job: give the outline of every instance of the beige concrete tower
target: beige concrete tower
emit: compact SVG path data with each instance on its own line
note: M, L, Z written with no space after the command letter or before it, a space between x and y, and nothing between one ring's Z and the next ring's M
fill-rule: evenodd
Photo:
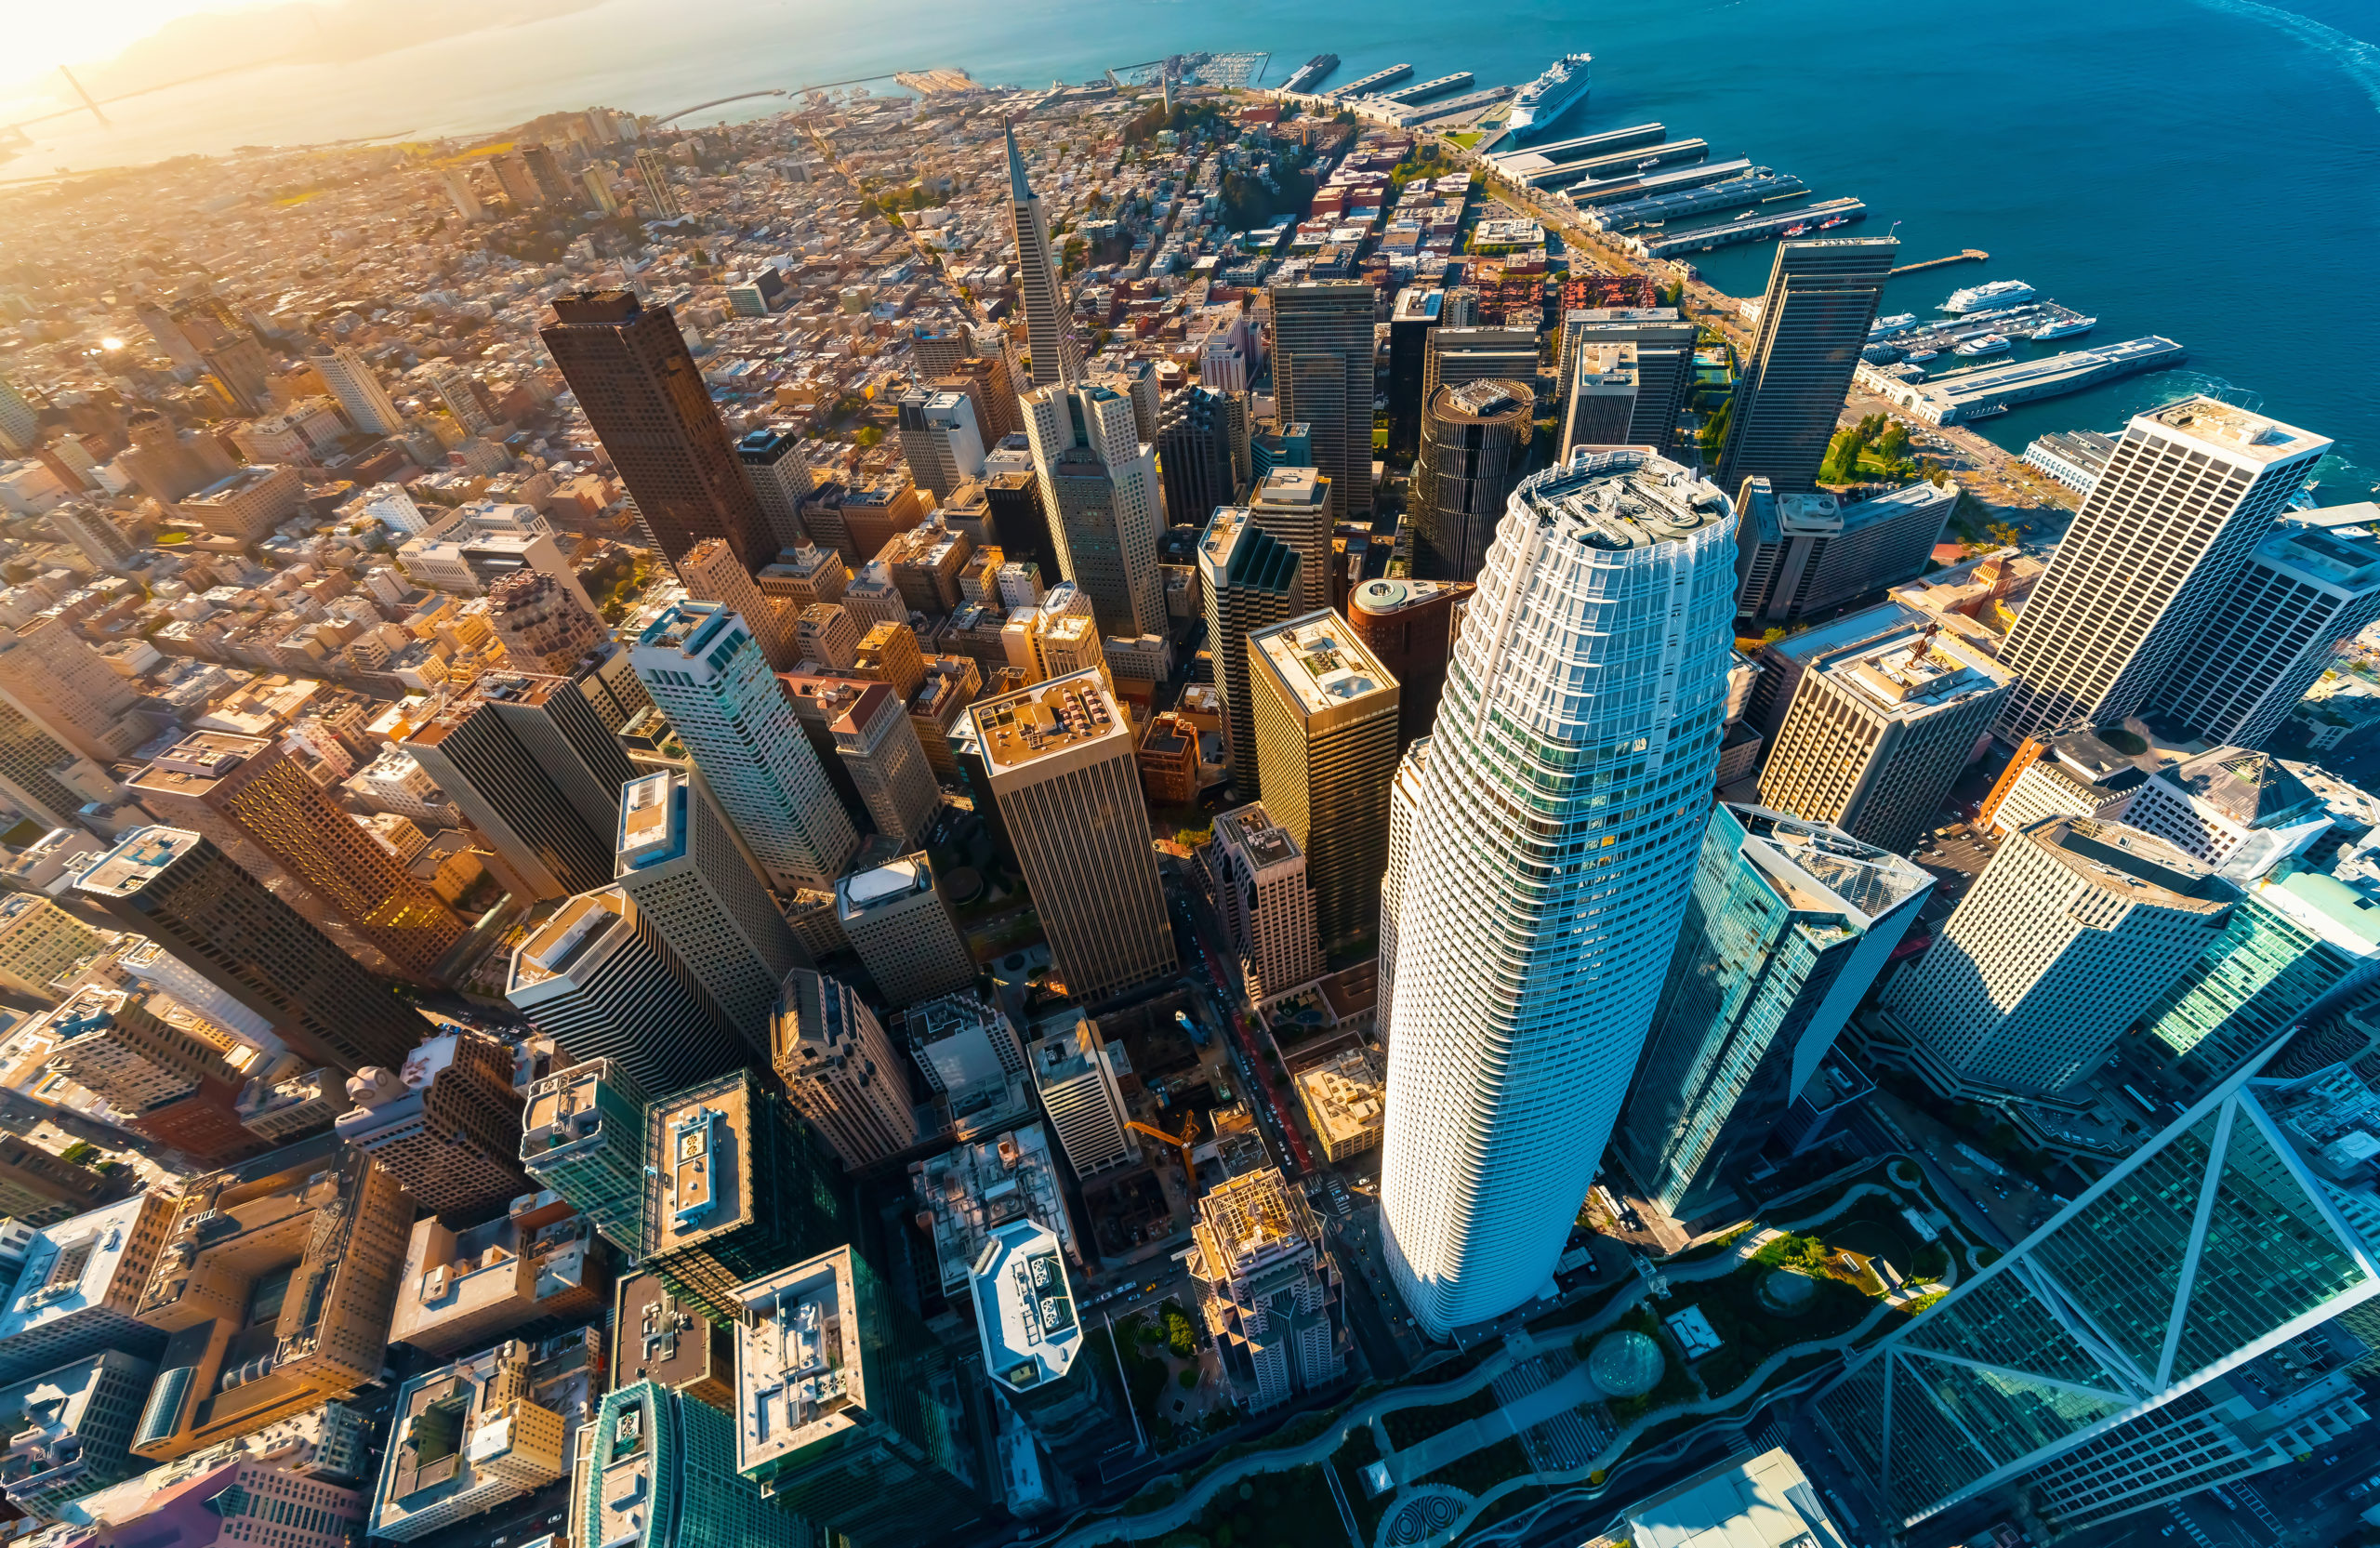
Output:
M920 852L840 879L836 887L837 917L845 935L886 1002L897 1008L972 987L976 965L957 921L939 893L928 855Z
M905 1061L874 1014L847 985L807 969L796 969L787 976L774 1022L774 1067L797 1110L826 1140L849 1171L890 1158L920 1140L903 1073Z
M1217 814L1213 827L1214 840L1204 853L1226 933L1245 972L1251 995L1261 1000L1317 979L1323 972L1306 857L1289 830L1274 821L1263 804L1252 804Z
M879 832L907 847L920 845L932 831L940 803L940 790L908 713L889 685L872 682L830 727L836 748Z
M1017 255L1020 303L1025 318L1031 360L1031 386L1040 387L1079 380L1083 370L1079 345L1072 335L1071 319L1043 205L1030 186L1012 124L1003 122L1010 181L1010 211Z
M730 546L720 538L706 538L694 544L675 564L691 598L721 604L743 619L774 672L792 669L801 658L796 622L800 610L784 599L764 597Z
M1336 614L1311 613L1250 636L1249 652L1261 780L1269 811L1308 857L1317 930L1325 950L1339 949L1376 931L1381 881L1386 866L1389 792L1398 760L1400 686Z

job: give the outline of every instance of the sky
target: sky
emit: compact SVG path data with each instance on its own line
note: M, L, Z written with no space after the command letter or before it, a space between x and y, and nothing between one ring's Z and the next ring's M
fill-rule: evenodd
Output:
M70 66L112 58L127 46L152 33L171 20L197 13L219 13L246 8L271 0L99 0L94 4L52 4L46 0L28 0L10 19L7 30L9 47L0 51L0 86L36 83L62 64Z

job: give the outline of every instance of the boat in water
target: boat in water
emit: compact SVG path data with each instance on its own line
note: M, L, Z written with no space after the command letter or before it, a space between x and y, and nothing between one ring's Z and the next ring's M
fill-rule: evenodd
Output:
M1565 55L1516 94L1508 120L1508 130L1516 135L1533 126L1550 125L1588 93L1592 55L1584 52Z
M2077 317L2053 321L2031 331L2029 336L2034 342L2076 336L2091 331L2096 324L2096 317Z
M1870 335L1871 339L1880 338L1909 330L1916 325L1917 320L1914 314L1902 313L1876 320L1871 325Z
M1961 341L1953 347L1954 353L1963 356L1984 356L2006 351L2012 348L2011 340L2005 336L1996 333L1988 333Z
M1785 229L1780 234L1783 238L1791 238L1799 237L1805 234L1811 229L1805 221Z
M1909 363L1921 363L1937 358L1939 351L1928 349L1922 349L1906 353L1902 358Z
M1955 314L2003 309L2016 306L2031 300L2036 293L2030 284L2016 280L2001 280L1955 291L1940 304L1939 310Z
M1846 223L1848 217L1838 215L1821 222L1818 229L1822 231L1835 228Z

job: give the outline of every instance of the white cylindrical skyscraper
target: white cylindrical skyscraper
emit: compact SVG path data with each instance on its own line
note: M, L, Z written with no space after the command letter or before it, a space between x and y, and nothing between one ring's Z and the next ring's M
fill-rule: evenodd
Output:
M1399 878L1393 1009L1382 1195L1389 1260L1410 1311L1433 1337L1508 1312L1546 1286L1633 1072L1688 893L1726 714L1734 588L1734 510L1718 487L1657 455L1628 449L1582 456L1526 482L1514 494L1480 573L1435 720Z

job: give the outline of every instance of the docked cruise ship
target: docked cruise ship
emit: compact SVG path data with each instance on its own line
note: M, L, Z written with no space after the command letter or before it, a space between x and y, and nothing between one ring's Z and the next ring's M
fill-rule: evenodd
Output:
M2036 293L2030 284L2016 280L2001 280L1955 291L1941 304L1939 310L1956 314L2008 308L2030 301Z
M1588 93L1592 55L1584 52L1565 55L1515 96L1507 127L1516 135L1534 126L1549 126Z

